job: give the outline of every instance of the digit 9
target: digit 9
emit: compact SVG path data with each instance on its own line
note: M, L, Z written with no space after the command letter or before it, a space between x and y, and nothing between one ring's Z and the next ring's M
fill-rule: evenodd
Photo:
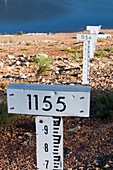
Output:
M48 126L46 124L44 127L44 132L47 136L48 132Z

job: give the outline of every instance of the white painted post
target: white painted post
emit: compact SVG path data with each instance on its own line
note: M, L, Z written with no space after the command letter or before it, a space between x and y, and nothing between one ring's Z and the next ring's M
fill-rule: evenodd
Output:
M90 97L90 87L88 86L77 86L55 85L48 85L26 84L10 84L7 89L8 111L10 113L25 114L36 115L36 154L37 166L37 170L63 170L63 124L62 117L65 116L70 116L89 117Z
M96 47L97 40L97 36L96 34L94 38L92 42L91 40L91 49L90 47L91 51L90 59L94 58L95 49Z
M95 36L95 34L77 34L77 39L80 40L84 41L83 46L83 83L84 85L89 84L89 78L90 64L90 58L91 58L93 53L92 46L92 42L94 42Z
M90 46L90 41L89 40L85 40L84 43L83 48L84 46L83 51L83 84L89 84L89 78L90 64L90 51L91 53Z
M63 122L61 117L53 117L41 116L37 116L36 119L36 134L37 158L37 170L63 170Z
M101 28L101 25L97 26L87 26L86 29L87 30L91 31L90 32L90 34L98 34Z
M101 26L101 25L97 26L87 26L86 29L87 30L91 31L90 32L90 34L95 34L95 36L92 42L91 43L91 49L92 47L91 52L91 60L93 57L95 52L95 48L97 43L98 33L100 32Z

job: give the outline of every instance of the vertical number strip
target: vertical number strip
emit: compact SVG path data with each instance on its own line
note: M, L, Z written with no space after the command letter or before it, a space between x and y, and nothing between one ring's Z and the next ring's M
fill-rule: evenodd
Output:
M36 119L36 137L37 159L37 169L40 170L63 170L63 122L61 117L53 117L37 116Z
M40 170L50 170L52 166L52 138L53 121L53 118L52 117L38 116L36 118L36 149L37 153L36 151L37 163L37 169Z

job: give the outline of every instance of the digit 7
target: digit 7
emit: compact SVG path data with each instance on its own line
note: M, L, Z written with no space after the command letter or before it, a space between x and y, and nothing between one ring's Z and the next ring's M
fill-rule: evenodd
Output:
M48 169L49 161L50 160L45 160L46 164L46 169Z

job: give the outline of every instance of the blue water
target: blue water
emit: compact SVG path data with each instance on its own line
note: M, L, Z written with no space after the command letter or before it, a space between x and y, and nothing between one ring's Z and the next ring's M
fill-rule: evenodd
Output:
M71 32L80 31L81 29L85 29L86 25L102 25L102 28L113 28L113 0L56 0L58 1L50 0L0 0L0 33L16 33L20 31L27 32Z

